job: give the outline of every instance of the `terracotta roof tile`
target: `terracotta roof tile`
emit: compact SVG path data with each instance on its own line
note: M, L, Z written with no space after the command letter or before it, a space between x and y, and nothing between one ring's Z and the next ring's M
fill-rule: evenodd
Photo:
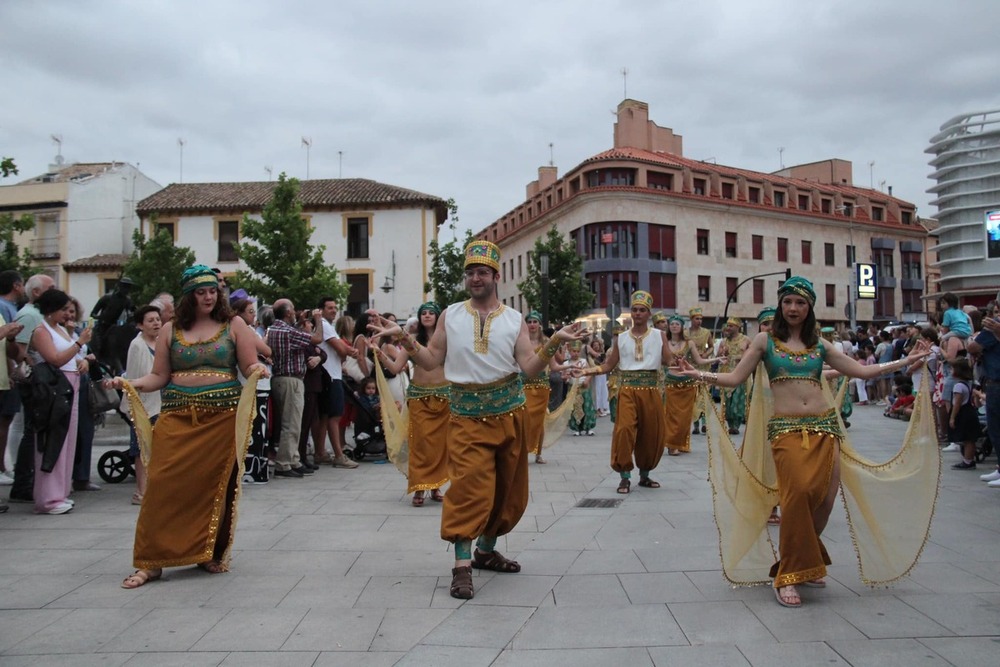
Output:
M68 272L88 272L98 270L118 270L122 269L130 256L125 254L111 253L113 254L100 254L82 258L69 262L63 264L63 268Z
M104 173L124 164L120 162L109 162L107 163L75 163L61 168L57 171L45 173L20 182L19 185L43 183L55 183L84 180Z
M154 213L191 213L223 210L232 211L260 211L271 198L276 182L233 182L229 183L206 183L172 184L138 203L136 212L143 216ZM327 207L345 209L406 205L415 206L429 206L438 212L439 224L447 215L447 202L441 198L412 190L365 179L322 179L302 181L299 199L306 210Z

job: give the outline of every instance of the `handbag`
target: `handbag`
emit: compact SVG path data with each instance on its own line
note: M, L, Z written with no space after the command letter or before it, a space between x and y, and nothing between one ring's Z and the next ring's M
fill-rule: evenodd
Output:
M104 387L102 379L113 377L113 373L107 366L98 363L89 377L88 394L89 409L92 415L102 414L110 410L117 409L121 403L121 397L116 390Z

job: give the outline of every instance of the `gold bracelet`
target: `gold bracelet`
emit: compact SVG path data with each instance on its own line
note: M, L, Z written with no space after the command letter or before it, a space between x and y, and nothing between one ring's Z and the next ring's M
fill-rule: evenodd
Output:
M546 362L550 361L558 350L560 345L551 341L545 344L546 345L539 349L538 354L539 358Z
M399 340L404 350L412 356L416 353L418 344L409 333L404 333Z

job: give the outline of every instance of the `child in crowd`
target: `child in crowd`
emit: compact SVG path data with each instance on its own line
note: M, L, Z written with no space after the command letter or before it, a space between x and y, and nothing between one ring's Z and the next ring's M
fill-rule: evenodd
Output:
M981 434L981 427L978 417L978 412L973 401L973 368L966 358L958 358L952 364L952 376L955 381L952 394L952 402L949 416L948 429L949 441L961 443L963 460L951 467L957 470L972 470L976 469L975 454L975 443Z
M884 416L894 418L908 420L912 414L915 397L913 393L913 385L910 379L905 376L899 376L894 379L896 397L893 403L884 411Z
M366 377L360 388L361 392L357 395L361 403L371 411L376 417L377 423L381 424L382 420L381 414L380 397L378 393L376 378L372 377Z

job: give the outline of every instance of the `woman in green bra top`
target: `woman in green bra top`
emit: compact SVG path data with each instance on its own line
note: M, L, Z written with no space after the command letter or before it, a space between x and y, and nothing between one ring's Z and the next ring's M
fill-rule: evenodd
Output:
M173 322L164 324L156 342L152 372L131 382L129 397L148 475L147 488L137 521L133 557L136 572L124 579L121 587L131 589L161 577L163 567L195 565L210 573L226 572L236 522L244 456L250 439L256 378L243 390L236 376L237 364L248 379L256 371L267 372L257 360L255 332L240 318L234 318L225 299L220 296L216 274L206 266L196 265L185 270L182 279L182 295ZM162 409L149 443L149 423L136 392L162 391ZM122 388L122 378L107 381L108 386Z
M821 381L824 362L837 371L851 377L872 378L915 362L928 354L923 346L917 348L905 359L878 366L863 366L819 337L814 313L815 293L811 283L803 277L791 277L778 289L779 305L771 332L757 334L739 364L729 373L703 373L682 360L679 373L726 388L742 384L761 361L768 372L775 414L767 425L782 512L779 541L779 561L773 565L769 574L779 605L798 608L802 602L795 585L823 587L829 558L820 538L829 518L840 484L840 444L842 436L836 414L823 392ZM717 506L717 518L721 534L726 529L737 531L746 527L719 521ZM723 557L725 566L727 536L723 535ZM765 521L770 508L765 504L761 518Z

